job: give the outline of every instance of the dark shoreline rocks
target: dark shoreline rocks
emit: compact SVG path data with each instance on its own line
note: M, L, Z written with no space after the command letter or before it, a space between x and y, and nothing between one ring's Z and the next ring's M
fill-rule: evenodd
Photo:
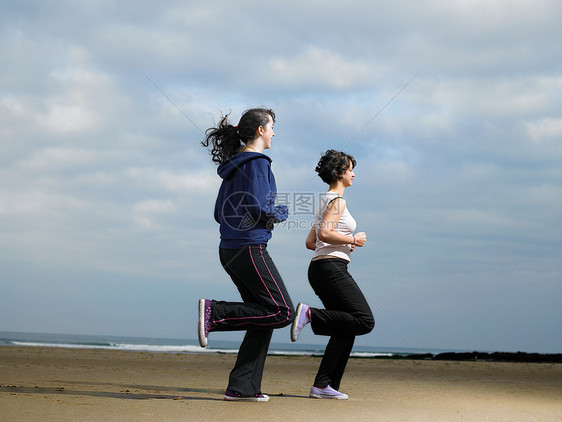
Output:
M490 353L473 351L475 352L448 352L436 354L413 354L401 356L393 356L392 359L405 359L428 360L451 361L476 361L499 362L516 362L539 363L562 363L562 354L546 354L519 352L496 352Z

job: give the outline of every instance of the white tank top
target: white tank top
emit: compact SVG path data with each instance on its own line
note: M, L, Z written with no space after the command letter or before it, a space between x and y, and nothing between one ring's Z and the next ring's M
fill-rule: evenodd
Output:
M318 237L318 232L321 225L329 203L340 196L336 193L332 192L326 192L320 199L319 206L315 214L316 240L316 246L313 257L324 255L328 255L344 259L350 262L350 254L351 244L346 244L334 245L321 241ZM346 206L334 231L346 235L351 236L356 228L356 222L350 213L347 206Z

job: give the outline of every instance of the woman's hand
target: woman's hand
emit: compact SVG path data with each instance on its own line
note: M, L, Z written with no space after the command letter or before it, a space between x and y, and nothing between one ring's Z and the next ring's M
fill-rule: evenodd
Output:
M354 246L361 247L363 247L366 242L366 235L364 232L360 232L353 235L353 236L355 240Z
M315 225L313 225L306 239L306 248L310 250L315 250L316 246L316 230Z

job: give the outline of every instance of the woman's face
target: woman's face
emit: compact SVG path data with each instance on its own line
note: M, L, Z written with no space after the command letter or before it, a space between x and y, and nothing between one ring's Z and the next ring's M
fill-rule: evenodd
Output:
M348 187L352 185L355 174L353 170L353 164L350 162L349 168L346 171L342 177L342 181L345 187Z
M264 141L264 149L268 149L271 148L272 142L272 140L275 134L274 133L273 128L274 124L272 119L269 115L269 120L267 125L265 126L263 136L262 134L262 138Z

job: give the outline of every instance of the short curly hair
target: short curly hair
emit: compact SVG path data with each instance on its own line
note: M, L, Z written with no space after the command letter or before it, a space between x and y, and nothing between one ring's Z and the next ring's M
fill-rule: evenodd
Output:
M327 150L321 157L315 169L321 179L329 185L341 179L345 173L350 167L350 165L356 166L356 160L350 155L340 151L332 150Z

